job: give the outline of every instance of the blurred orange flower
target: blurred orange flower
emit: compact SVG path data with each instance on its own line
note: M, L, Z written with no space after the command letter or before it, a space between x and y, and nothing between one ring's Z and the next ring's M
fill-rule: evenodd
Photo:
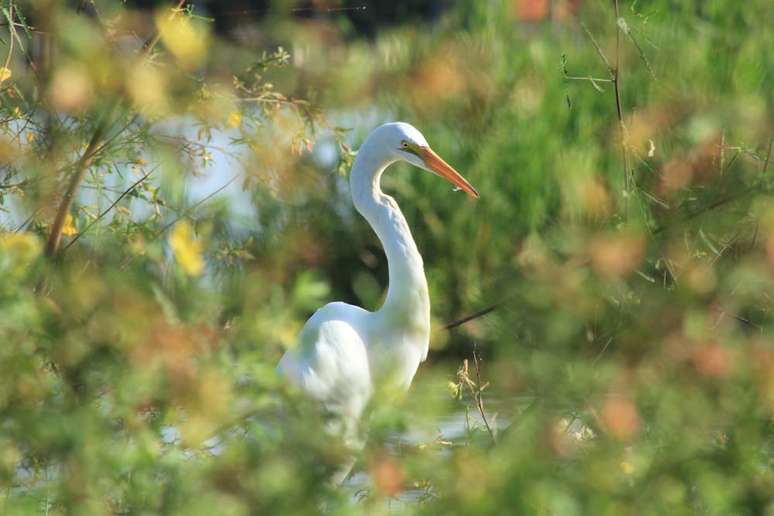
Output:
M402 491L405 478L402 466L396 459L388 456L380 456L375 460L370 469L370 473L377 489L381 494L391 497L397 496Z
M629 233L630 234L605 234L594 237L589 246L589 252L594 270L600 275L609 279L613 279L626 277L638 267L642 260L645 248L645 241L641 235Z
M629 441L635 437L639 431L641 425L639 413L635 405L631 400L623 398L610 398L604 402L601 413L601 418L610 435L616 439L623 441Z

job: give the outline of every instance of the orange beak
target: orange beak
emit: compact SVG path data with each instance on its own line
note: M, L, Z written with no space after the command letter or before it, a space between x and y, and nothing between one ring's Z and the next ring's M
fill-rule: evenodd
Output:
M423 160L427 167L438 175L444 178L467 193L472 198L478 198L479 195L475 188L461 175L432 150L428 147L418 147L417 152L418 156Z

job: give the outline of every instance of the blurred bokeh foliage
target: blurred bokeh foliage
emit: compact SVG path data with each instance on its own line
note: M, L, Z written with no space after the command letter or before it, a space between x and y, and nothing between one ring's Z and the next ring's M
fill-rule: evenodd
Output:
M286 514L399 512L437 514L774 514L774 223L772 141L774 126L774 38L769 1L408 1L397 11L363 2L261 3L255 18L203 2L72 2L3 0L0 36L0 509L3 514ZM433 302L433 352L402 403L377 404L367 423L369 440L351 483L335 488L326 479L347 454L321 432L321 416L277 381L273 367L312 312L327 301L344 300L375 310L386 289L386 264L377 239L350 206L346 177L353 151L371 128L387 120L408 120L483 194L474 204L431 175L398 164L383 180L405 212L424 257ZM489 307L489 312L448 330L443 325Z

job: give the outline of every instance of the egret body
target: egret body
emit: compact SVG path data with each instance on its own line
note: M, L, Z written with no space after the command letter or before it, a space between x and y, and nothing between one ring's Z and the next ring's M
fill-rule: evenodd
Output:
M403 214L393 198L383 193L380 187L381 175L390 164L401 160L443 177L475 199L479 194L463 177L431 150L422 134L411 125L404 123L389 123L378 127L368 136L358 152L350 176L351 195L355 207L375 231L386 253L389 272L389 287L383 306L375 312L341 302L330 303L318 310L305 324L296 346L285 353L278 365L278 371L335 417L336 426L333 430L354 446L357 440L357 424L370 399L377 393L407 390L420 364L428 354L430 327L430 303L422 259Z

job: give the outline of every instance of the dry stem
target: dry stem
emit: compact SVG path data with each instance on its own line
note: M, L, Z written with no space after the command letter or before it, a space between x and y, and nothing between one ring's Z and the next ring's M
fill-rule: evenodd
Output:
M593 45L597 53L607 68L614 90L616 111L619 129L619 137L624 168L624 199L628 208L628 201L634 185L633 177L629 162L627 131L623 115L622 99L620 86L621 80L620 50L621 44L621 22L619 4L618 0L613 0L616 20L616 42L614 64L612 64L585 24L580 24ZM600 90L596 83L598 79L578 77L566 77L572 79L582 79L589 80L595 88Z
M620 18L618 0L614 0L616 23L616 43L615 66L612 71L613 75L613 81L617 114L619 125L619 136L624 164L625 184L625 199L628 206L628 197L631 191L633 180L630 169L627 149L626 128L623 118L623 113L620 89L620 41L621 27L618 21Z
M458 380L460 385L464 384L468 389L482 418L482 420L493 442L497 443L496 436L490 424L486 415L482 394L483 390L490 384L488 382L482 385L480 365L480 359L474 344L473 357L476 377L475 381L470 378L469 365L468 359L463 360L463 365L458 372Z

